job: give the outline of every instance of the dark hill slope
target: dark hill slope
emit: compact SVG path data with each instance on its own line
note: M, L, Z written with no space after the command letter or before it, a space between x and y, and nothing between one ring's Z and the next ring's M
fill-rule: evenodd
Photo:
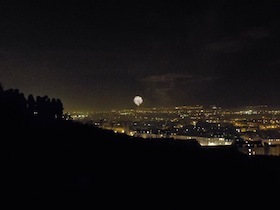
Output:
M31 122L20 128L15 127L3 130L1 150L2 158L3 189L8 198L20 199L26 201L38 201L39 205L59 202L63 205L81 204L88 201L92 205L105 207L111 205L127 205L132 202L131 210L139 206L154 205L161 209L167 205L175 205L184 206L195 199L228 199L235 195L238 200L245 190L251 193L269 191L279 187L280 167L280 157L265 156L251 157L241 154L234 147L202 148L194 141L185 142L168 139L155 139L151 140L131 137L103 130L87 125L66 121L52 121L50 122ZM234 192L239 192L238 197Z

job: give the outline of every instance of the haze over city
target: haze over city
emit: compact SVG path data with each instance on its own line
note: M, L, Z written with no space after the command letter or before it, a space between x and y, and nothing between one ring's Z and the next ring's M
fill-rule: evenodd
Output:
M278 71L280 63L279 52L279 1L251 1L247 0L223 1L150 1L146 0L132 1L118 1L114 0L102 1L82 1L78 0L60 1L32 1L0 1L0 24L1 28L0 41L0 78L4 88L19 88L24 94L45 95L62 99L66 111L95 111L130 108L134 108L133 97L140 94L144 100L143 107L160 107L202 104L206 106L214 104L225 107L231 107L243 105L278 105L280 99L278 77Z

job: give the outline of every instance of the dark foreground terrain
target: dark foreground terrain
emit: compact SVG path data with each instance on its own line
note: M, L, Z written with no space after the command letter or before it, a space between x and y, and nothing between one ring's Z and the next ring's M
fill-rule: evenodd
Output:
M194 205L194 208L207 207L222 207L241 206L240 202L245 201L251 205L260 203L273 206L273 197L279 194L280 165L280 157L266 156L258 156L250 157L238 152L235 147L211 148L202 148L194 141L186 142L158 139L150 140L138 139L102 130L86 125L71 122L55 121L51 123L34 122L19 128L10 126L1 130L1 175L2 189L6 198L11 201L9 205L19 205L21 210L27 206L34 206L38 209L68 208L83 209L164 209L186 209ZM265 200L268 196L272 200Z

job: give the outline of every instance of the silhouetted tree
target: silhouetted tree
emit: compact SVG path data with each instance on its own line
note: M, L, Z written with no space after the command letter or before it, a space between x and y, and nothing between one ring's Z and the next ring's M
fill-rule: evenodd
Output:
M1 125L5 124L10 125L14 123L23 125L26 120L31 120L38 119L42 121L49 121L55 119L62 119L63 111L63 105L60 99L50 98L46 95L42 97L37 95L36 101L31 93L26 100L23 93L16 89L12 89L4 90L0 82L0 110L2 111L1 116Z
M0 82L0 97L3 97L4 90L2 84Z
M56 118L61 119L62 119L63 113L63 108L64 110L63 105L60 99L57 99L56 102L56 106L55 110Z
M54 98L53 97L50 104L50 108L51 116L52 118L56 118L57 117L56 114L56 99Z
M36 97L37 109L38 113L38 117L40 120L44 120L48 119L48 98L49 100L48 96L42 96L44 97L38 96Z
M11 89L4 91L4 101L3 106L5 114L4 117L5 115L4 119L9 122L22 123L26 115L27 107L27 103L23 93L20 93L18 89Z
M4 90L2 84L0 82L0 94L4 92Z
M0 84L0 109L2 113L4 110L4 90L1 83ZM3 115L2 116L3 118Z
M54 97L51 101L48 96L44 96L44 97L37 96L36 99L37 110L39 119L48 120L55 119L62 119L63 111L63 105L60 99L55 99Z
M37 107L36 102L32 94L30 94L27 99L27 114L29 119L31 119L35 117L36 117L37 113Z

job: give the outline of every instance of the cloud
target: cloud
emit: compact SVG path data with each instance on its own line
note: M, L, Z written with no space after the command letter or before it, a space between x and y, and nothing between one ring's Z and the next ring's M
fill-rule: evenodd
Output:
M165 73L167 74L152 75L147 77L142 80L145 84L146 90L147 95L149 95L154 99L153 103L165 104L169 104L174 98L182 96L188 94L192 91L196 89L200 89L206 83L207 83L218 78L214 77L207 77L199 75L193 75L188 73L182 74L184 73Z
M251 39L256 40L257 40L269 37L271 36L270 32L268 30L261 28L253 28L255 29L251 29L245 32L244 35Z
M218 41L210 43L207 44L204 49L210 51L218 52L223 53L234 53L239 52L243 50L248 47L252 46L260 41L261 39L270 37L271 35L268 30L261 28L251 28L247 30L237 34L236 36L232 37L224 37L223 40Z
M245 47L246 43L244 41L240 40L228 40L226 41L222 41L211 43L206 46L206 50L208 50L218 52L229 53L233 53L237 52L241 50Z
M149 90L149 91L154 93L154 95L166 97L170 91L174 90L178 85L180 83L190 81L194 79L195 78L191 75L189 74L169 73L165 73L167 74L156 75L152 75L145 78L143 80L146 86Z
M180 73L165 73L167 74L152 75L145 78L142 80L146 83L155 84L163 83L168 84L180 81L196 82L208 80L216 79L216 77L207 77L199 75L186 74Z
M157 82L161 83L159 82L174 82L175 80L182 79L192 79L193 77L192 75L184 74L166 73L168 74L157 75L153 75L148 77L143 80L146 82L157 83Z

